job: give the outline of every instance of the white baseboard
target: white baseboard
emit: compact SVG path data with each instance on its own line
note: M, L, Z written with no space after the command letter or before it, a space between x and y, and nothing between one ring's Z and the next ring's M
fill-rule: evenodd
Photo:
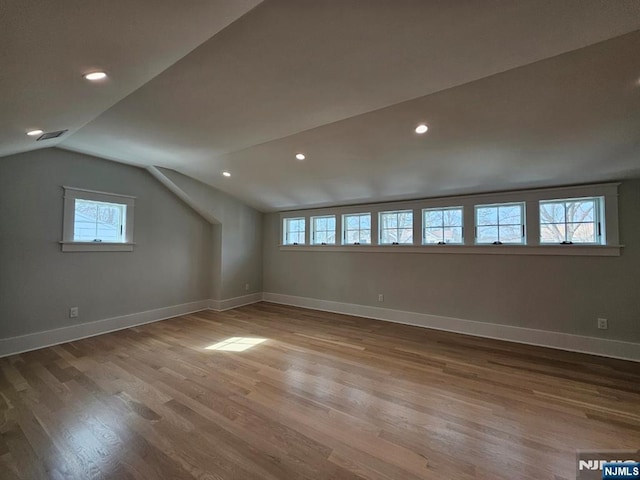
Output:
M223 311L258 302L262 301L263 296L262 292L258 292L246 295L222 300L209 300L209 309L216 311Z
M262 301L262 292L251 294L223 300L204 300L110 318L74 325L8 338L0 338L0 358L6 356L25 352L115 331L208 309L219 311L223 311Z
M470 335L544 347L640 362L640 344L550 331L473 321L427 314L345 303L265 292L262 297L264 301L356 316Z
M482 337L508 341L640 362L640 344L550 331L473 321L447 317L324 300L265 292L251 294L223 300L204 300L116 317L8 338L0 338L0 357L21 353L162 320L207 309L223 311L262 301L369 318L386 321Z
M6 356L25 352L115 331L170 318L207 309L211 300L204 300L131 314L84 323L8 338L0 338L0 358Z

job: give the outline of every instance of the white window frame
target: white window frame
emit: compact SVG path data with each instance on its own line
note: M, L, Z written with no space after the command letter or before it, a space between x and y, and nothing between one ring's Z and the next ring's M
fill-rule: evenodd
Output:
M303 216L296 216L292 217L288 217L283 220L282 228L283 240L283 245L293 246L304 245L306 244L307 230L307 218ZM290 221L302 220L303 224L304 240L301 242L295 242L289 243L287 242L288 234L288 226Z
M369 212L356 212L352 213L342 214L342 245L371 245L374 236L373 233L373 225L372 214ZM369 242L364 242L346 243L347 235L349 231L358 231L358 237L360 240L362 230L366 230L361 227L361 217L368 216L369 218ZM346 217L350 217L351 216L355 216L359 217L358 230L352 230L348 229Z
M543 242L541 230L543 225L554 224L562 225L559 223L543 223L541 219L539 223L540 227L540 232L539 239L540 245L556 245L560 244L565 245L606 245L606 228L604 210L605 212L605 199L601 196L590 196L586 197L562 198L555 199L541 200L538 203L538 211L540 212L543 204L556 203L567 203L581 201L594 201L594 225L597 230L595 234L596 242L577 242L568 244L555 242ZM566 205L565 208L565 230L567 225L575 222L567 222L566 215ZM591 222L580 222L583 223L593 223Z
M313 216L336 215L338 233L342 231L344 243L344 215L371 213L371 244L355 245L351 244L286 246L281 228L280 251L378 253L467 254L555 256L620 256L623 246L619 243L618 190L620 183L606 183L511 191L380 203L362 204L282 212L279 219L305 217L307 222ZM539 201L570 198L602 197L602 231L607 244L540 244ZM501 245L475 244L475 206L480 205L502 204L507 203L525 203L524 219L526 244L516 244L506 243ZM463 224L463 244L422 245L423 227L421 213L423 209L442 209L460 205L464 209ZM413 244L389 245L379 245L379 212L404 210L413 210ZM307 244L309 235L307 228Z
M464 245L465 240L464 219L464 206L450 206L452 207L434 208L426 208L422 209L422 218L421 231L422 245L432 246L435 245ZM427 213L432 212L443 212L443 225L437 227L442 229L443 233L446 227L444 224L444 211L459 210L461 211L461 226L452 226L461 229L461 242L451 242L447 243L443 241L442 243L426 243L426 232L427 228L436 228L436 227L427 227L425 219Z
M525 202L505 202L503 203L477 204L474 208L475 236L475 243L478 245L527 245L526 228L526 206ZM478 220L478 211L483 208L513 207L517 205L520 209L521 215L520 225L521 237L521 242L502 242L500 239L500 226L506 226L500 224L499 217L499 213L496 225L479 225ZM498 232L498 240L495 242L479 242L478 229L481 227L496 227ZM505 225L513 226L517 224L507 224Z
M377 231L378 243L380 245L390 245L394 246L405 245L413 245L415 240L415 234L414 230L415 222L415 215L413 209L400 209L396 210L388 210L379 212L378 217L378 227ZM404 242L394 242L390 243L386 242L382 242L382 235L383 229L381 220L383 215L395 214L396 215L402 214L404 213L411 213L411 227L412 233L411 242L408 243ZM400 226L395 227L396 232L400 232L401 228ZM390 228L386 230L394 230Z
M335 245L337 242L337 220L336 215L329 214L325 215L312 216L310 219L310 224L311 230L310 235L310 245ZM332 243L326 242L316 242L315 237L317 232L331 233L331 230L316 230L316 219L333 219L335 226L333 233L334 233L334 240Z
M63 186L64 192L63 223L63 234L61 244L62 252L100 252L133 251L134 245L134 219L135 201L136 197L128 195L117 194L71 187ZM118 204L126 206L126 215L124 228L125 232L125 237L123 242L83 242L74 240L75 206L76 199L99 202Z

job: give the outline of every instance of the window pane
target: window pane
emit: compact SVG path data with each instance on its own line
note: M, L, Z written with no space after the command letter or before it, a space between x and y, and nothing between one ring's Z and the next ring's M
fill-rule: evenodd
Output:
M447 208L443 209L432 209L423 211L424 215L424 236L423 240L425 244L430 244L442 242L447 243L462 243L462 230L463 212L462 208Z
M399 234L399 238L398 242L404 244L409 244L413 243L413 229L411 228L403 228L405 229L400 229Z
M567 224L567 240L576 243L597 243L595 224L593 223L574 223L572 224Z
M476 209L477 217L477 226L490 225L498 225L498 211L497 207L480 207Z
M74 241L93 241L97 235L96 227L97 209L97 203L79 199L75 199L75 206L74 231Z
M512 205L508 206L499 206L499 225L512 224L521 224L522 218L522 211L520 205Z
M380 242L383 244L400 243L413 243L413 211L397 211L393 212L384 212L380 213Z
M548 223L565 223L565 209L563 203L540 203L540 220L541 224Z
M384 213L386 214L381 214L381 227L384 228L396 228L398 225L398 217L396 213Z
M398 214L398 226L401 228L411 228L413 224L413 212L403 212Z
M424 243L429 244L436 244L439 242L444 241L443 228L426 228L424 236Z
M303 244L305 240L305 218L294 218L292 219L285 219L285 244L292 244L294 243Z
M517 204L505 204L476 207L476 243L493 243L497 241L504 243L516 243L520 244L524 243L524 238L522 234L522 230L524 210L524 204L519 203Z
M462 244L462 227L448 227L444 229L444 239L445 243L451 243Z
M566 206L567 214L567 222L595 222L595 200L587 200L585 201L575 201L567 202Z
M381 231L381 243L385 244L389 244L397 241L397 230L395 229L386 229Z
M457 226L462 227L462 209L448 209L444 211L443 222L444 226Z
M565 240L565 224L549 224L540 226L541 236L541 243L560 243Z
M576 243L600 243L598 232L598 216L599 198L584 198L582 199L562 200L540 203L540 212L541 232L540 239L541 243L558 243L565 241ZM561 215L556 213L561 210Z
M324 216L320 217L312 217L313 227L312 244L335 243L335 231L336 223L335 216ZM329 240L333 237L333 241Z
M344 244L363 243L370 243L371 214L367 213L361 214L343 215L344 233ZM331 230L335 231L335 218L328 222Z
M443 210L435 210L433 211L424 211L424 219L425 227L438 227L443 225Z
M523 239L522 234L522 228L520 225L514 226L506 225L508 226L499 226L499 241L506 243L522 243Z
M498 228L495 226L477 226L477 239L478 243L492 243L498 240Z
M97 234L97 238L104 242L119 242L122 222L121 215L122 207L108 204L98 204Z
M74 241L89 242L99 241L109 243L119 243L123 242L125 237L124 224L124 220L126 216L126 205L117 204L80 199L76 199L74 205L74 233L73 237Z

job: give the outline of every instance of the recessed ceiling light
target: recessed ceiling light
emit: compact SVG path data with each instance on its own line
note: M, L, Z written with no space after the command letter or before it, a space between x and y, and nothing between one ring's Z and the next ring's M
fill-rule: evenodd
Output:
M108 76L106 73L102 71L98 71L94 72L88 73L84 75L84 78L91 81L96 81L104 79Z
M231 175L231 173L227 171L223 171L222 174L222 175L226 177L230 177Z
M305 160L306 156L302 153L297 153L295 156L296 159L299 160Z
M428 126L424 124L420 124L415 128L415 132L419 134L423 134L427 132L428 130Z
M27 132L26 134L29 136L38 136L42 134L43 134L43 130L37 129L36 130L32 130Z

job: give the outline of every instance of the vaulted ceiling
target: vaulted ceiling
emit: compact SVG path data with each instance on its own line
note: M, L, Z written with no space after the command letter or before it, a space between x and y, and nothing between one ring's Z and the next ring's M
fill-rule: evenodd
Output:
M134 165L167 167L197 178L266 211L621 179L640 176L640 3L636 0L483 0L214 0L18 1L0 1L0 156L33 149L55 146ZM69 129L60 139L37 142L24 134L35 127L48 131ZM97 85L86 82L81 73L103 68L110 77ZM429 132L421 137L413 131L417 123L429 124ZM307 154L303 162L293 158L298 151Z

